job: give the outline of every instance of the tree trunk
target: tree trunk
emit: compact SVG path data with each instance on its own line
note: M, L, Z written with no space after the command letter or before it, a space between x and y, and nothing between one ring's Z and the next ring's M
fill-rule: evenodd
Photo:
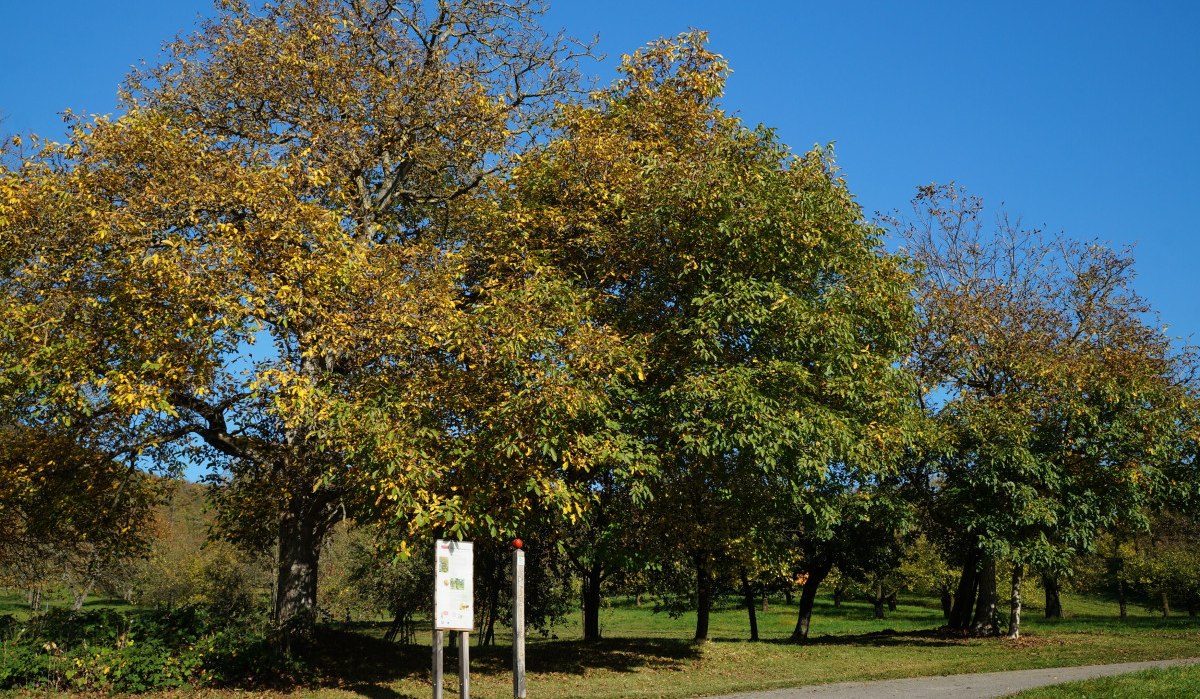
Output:
M491 587L487 613L488 617L486 630L481 639L480 646L495 646L495 625L499 609L500 581L498 578L494 578L493 583Z
M971 622L971 630L974 635L994 635L998 633L997 618L996 560L989 557L984 560L980 570L977 601L973 618Z
M752 587L744 568L741 572L742 589L745 603L748 612L750 631L750 641L759 641L759 635L756 611L757 601L754 589Z
M948 627L962 631L969 630L971 623L971 616L977 594L980 576L977 569L978 563L978 554L973 554L964 564L958 585L953 598L953 604L948 620Z
M281 632L278 649L288 655L311 641L316 622L318 569L323 523L319 521L308 501L302 494L295 494L280 517L273 621Z
M1122 579L1118 578L1117 583L1117 589L1119 609L1119 619L1127 619L1127 599L1125 585Z
M874 594L871 600L873 605L874 619L885 619L884 607L885 601L882 583L877 583L874 589Z
M818 588L830 571L829 566L810 571L803 585L800 596L797 623L791 638L795 642L804 642L808 637L812 613Z
M713 581L706 555L700 554L693 557L696 576L697 604L697 619L694 640L698 642L708 641L709 625L713 599Z
M1170 616L1170 604L1168 592L1165 589L1161 591L1162 616L1165 618Z
M891 591L886 597L888 611L895 612L898 608L898 591Z
M948 585L943 585L940 589L940 599L943 615L945 619L949 619L953 606L954 600L950 589Z
M784 588L785 604L789 605L793 604L795 599L794 592L790 584L788 586Z
M593 563L582 577L583 641L598 641L601 637L600 633L599 616L602 598L601 591L603 567L598 563ZM640 607L640 593L638 597Z
M841 607L844 598L845 586L839 583L840 584L835 585L832 596L834 607L836 609Z
M404 614L402 610L397 610L389 627L383 638L384 642L394 642L403 630L404 622Z
M1018 639L1020 634L1021 596L1021 585L1024 573L1024 565L1014 565L1012 573L1011 584L1011 601L1009 627L1009 632L1008 637L1011 639Z
M1045 618L1062 618L1063 614L1061 601L1059 579L1057 574L1047 573L1043 573L1042 579L1046 597L1045 614Z

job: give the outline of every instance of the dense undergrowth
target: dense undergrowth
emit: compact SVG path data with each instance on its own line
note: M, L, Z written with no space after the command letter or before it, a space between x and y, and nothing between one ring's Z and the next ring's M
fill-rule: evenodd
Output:
M33 688L61 691L140 692L155 689L293 682L304 678L302 663L273 654L269 626L258 617L229 614L196 605L167 610L83 610L55 609L22 620L12 615L0 616L0 689Z

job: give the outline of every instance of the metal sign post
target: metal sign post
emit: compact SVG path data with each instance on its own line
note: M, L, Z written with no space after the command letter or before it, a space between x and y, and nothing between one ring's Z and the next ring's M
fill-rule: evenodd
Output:
M523 543L521 539L514 539L513 544L514 548L513 555L512 572L513 590L512 594L513 606L512 610L513 664L513 693L514 699L526 699L525 666L525 633L524 594L525 554L522 549Z
M433 699L443 699L443 631L435 628L433 631L432 646L432 673Z
M460 699L469 699L469 634L473 627L474 616L473 605L473 542L446 541L439 539L435 544L433 659L433 699L443 699L443 631L460 631L459 668Z

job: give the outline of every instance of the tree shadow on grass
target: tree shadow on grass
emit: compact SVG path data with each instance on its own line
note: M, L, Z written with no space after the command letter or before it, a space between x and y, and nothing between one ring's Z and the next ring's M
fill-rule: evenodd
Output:
M386 685L404 679L412 679L428 683L432 650L426 645L403 645L386 642L376 636L353 630L323 629L319 635L319 642L308 658L317 675L316 685L341 688L375 699L407 699L407 695L397 692ZM554 641L530 643L527 647L527 670L532 673L583 674L590 671L633 672L644 669L661 670L681 670L700 658L701 649L690 641L658 638L640 639L606 639L592 643L577 641ZM482 647L472 645L470 649L471 672L483 675L508 675L511 671L511 646ZM445 650L445 667L447 672L454 672L457 665L457 650Z
M687 640L655 638L615 638L595 642L569 641L555 641L530 645L527 654L527 668L532 672L547 672L581 674L591 670L604 670L612 672L633 672L644 669L662 670L681 669L700 658L701 649ZM509 646L492 649L498 652L496 671L509 672L511 659Z
M904 631L887 629L859 634L846 634L834 635L824 634L813 636L802 642L797 642L790 639L771 639L760 642L772 644L801 647L808 646L863 646L882 647L886 646L901 647L946 647L963 645L966 640L962 635L939 629L928 629ZM745 638L718 638L717 641L745 641Z

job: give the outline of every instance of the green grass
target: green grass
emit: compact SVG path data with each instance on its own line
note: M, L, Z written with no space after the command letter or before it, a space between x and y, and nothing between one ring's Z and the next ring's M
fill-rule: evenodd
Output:
M1051 686L1022 692L1013 696L1020 699L1140 699L1150 697L1200 697L1200 666L1192 666L1147 670L1128 674Z
M808 645L786 643L795 622L796 607L777 603L758 615L762 642L748 643L746 611L729 606L718 610L712 618L711 642L700 646L689 641L694 629L694 614L675 618L621 600L607 608L601 617L605 640L594 645L580 642L578 619L555 630L556 639L531 639L527 652L530 696L605 699L620 697L684 697L842 681L1076 665L1193 656L1200 645L1200 622L1186 617L1160 618L1138 608L1125 622L1116 619L1116 606L1069 597L1063 603L1078 613L1062 620L1046 621L1032 610L1026 618L1027 636L1019 641L955 638L931 631L943 623L935 599L902 605L883 620L874 620L870 605L853 602L836 609L825 599L818 604ZM427 639L408 649L383 645L371 637L379 632L364 627L353 634L336 630L338 653L325 659L326 681L300 694L328 699L346 699L357 696L400 698L429 696ZM508 638L501 635L499 648L472 648L472 695L482 699L511 697ZM447 696L454 696L457 685L455 654L447 653Z
M910 599L884 620L873 619L871 605L851 601L836 609L826 598L818 602L807 645L787 643L795 623L796 607L773 599L769 611L757 613L762 642L749 643L746 611L730 604L713 613L709 644L691 643L695 618L691 613L677 618L654 612L651 603L638 608L629 600L617 600L602 612L603 641L593 644L581 643L578 617L554 629L554 638L530 637L527 651L529 696L610 699L621 697L676 698L832 682L1200 656L1200 621L1184 616L1164 619L1131 605L1129 619L1116 619L1116 604L1065 596L1066 620L1044 620L1039 609L1026 610L1023 639L971 639L949 636L934 630L944 622L935 599ZM362 623L325 629L319 682L283 695L272 692L256 693L263 696L394 699L429 697L429 634L406 647L380 641L385 623ZM507 629L498 629L498 647L471 649L472 695L483 699L511 697L510 651ZM446 697L457 695L456 654L446 652ZM243 694L207 689L187 696L233 699Z
M28 619L32 612L24 593L11 591L0 588L0 615L11 615L20 620ZM92 596L85 601L84 609L92 609L111 608L121 610L127 610L135 608L124 600L119 598L114 599ZM42 601L51 608L71 608L73 601L69 594L57 590L47 592Z

